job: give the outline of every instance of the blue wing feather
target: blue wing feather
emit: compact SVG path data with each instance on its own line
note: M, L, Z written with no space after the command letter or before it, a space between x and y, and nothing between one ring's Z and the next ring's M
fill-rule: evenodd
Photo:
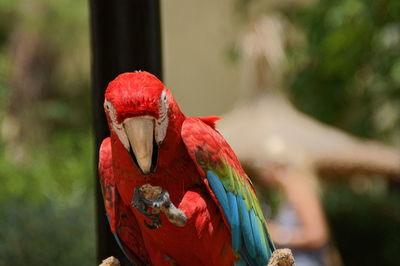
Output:
M266 264L258 264L254 257L250 256L250 255L247 249L246 248L242 248L241 252L240 250L240 255L243 260L247 262L246 263L247 265L256 266L263 265L263 266Z
M228 221L231 227L232 237L232 246L233 250L240 253L250 265L258 265L267 260L271 253L267 247L266 239L262 239L263 232L260 232L258 228L261 224L253 209L248 210L244 201L240 195L235 195L231 192L227 192L220 179L210 170L207 171L207 176L210 186L219 202ZM242 245L243 241L245 245Z
M262 253L266 260L270 257L272 253L271 254L271 249L268 245L266 238L261 238L262 249ZM263 228L262 221L261 223L260 219L255 220L257 221L258 228Z
M261 237L258 237L261 235L258 229L257 220L258 219L255 214L254 210L251 210L250 213L250 217L253 234L256 251L257 255L258 253L258 257L257 259L259 262L260 263L266 259L266 254L264 254L264 251L262 242Z
M245 204L244 201L241 196L237 195L238 208L239 210L240 215L241 229L243 238L246 245L246 249L247 249L250 256L252 257L256 257L256 252L255 247L254 238L252 230L251 225L249 214Z
M210 186L218 200L228 220L230 220L230 213L228 200L225 189L219 178L211 171L207 171L207 178L209 182Z
M240 224L239 211L237 205L236 196L232 193L226 191L223 185L220 180L210 169L207 173L207 178L209 182L210 186L217 198L231 227L232 237L232 247L234 251L238 251L241 245L241 235Z
M207 124L196 118L187 118L182 127L182 136L190 156L195 163L200 173L204 175L207 181L205 183L215 196L216 203L219 205L225 217L225 222L230 226L232 239L232 250L238 253L238 261L235 262L236 265L266 265L271 254L274 249L273 244L268 234L265 221L254 190L250 180L244 172L232 150L220 134Z
M241 246L242 242L242 239L240 227L240 223L239 212L237 204L236 197L232 192L228 192L227 195L230 208L230 213L231 219L229 219L230 227L231 225L232 239L232 246L233 250L237 252Z

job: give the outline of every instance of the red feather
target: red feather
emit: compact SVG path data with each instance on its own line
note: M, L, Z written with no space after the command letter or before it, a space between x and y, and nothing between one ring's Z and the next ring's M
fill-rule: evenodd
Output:
M198 119L199 119L203 122L211 127L211 128L216 129L216 122L220 120L221 118L217 116L210 116L206 117L198 117Z
M106 138L101 144L99 158L99 169L100 181L103 194L104 202L112 233L117 235L122 243L129 243L129 245L123 245L124 251L129 257L132 262L139 265L143 263L149 264L150 260L149 256L145 248L141 232L140 231L135 218L129 207L124 204L121 200L115 185L115 181L113 173L112 162L111 147L110 138Z
M126 246L146 262L150 259L152 265L232 265L237 258L232 250L230 228L225 224L223 216L202 180L204 176L198 170L190 157L182 140L181 131L182 125L186 118L182 113L170 93L158 79L146 72L122 74L109 84L106 94L106 99L114 106L118 120L137 115L145 115L157 117L156 111L159 105L154 105L160 97L162 91L166 90L168 98L168 116L169 120L166 136L159 148L157 167L155 173L143 176L132 161L129 154L110 124L111 132L111 141L105 140L106 147L100 151L100 173L102 182L106 180L115 187L114 201L118 200L117 209L105 206L111 218L111 225L120 237L125 246ZM185 226L179 227L169 222L165 215L161 215L162 226L153 230L146 227L144 223L145 217L138 210L131 206L134 188L147 184L161 187L169 192L171 200L176 207L183 211L187 218ZM118 231L118 226L121 222L120 216L121 212L128 217L121 228L128 227L132 230L135 240ZM200 118L210 127L215 128L216 117ZM147 252L148 257L137 248L138 243ZM112 171L106 170L109 163L112 167Z

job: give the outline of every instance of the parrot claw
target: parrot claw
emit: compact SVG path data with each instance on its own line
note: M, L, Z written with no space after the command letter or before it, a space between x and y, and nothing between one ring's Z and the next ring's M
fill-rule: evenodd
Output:
M154 187L150 185L146 184L139 188L135 188L134 192L134 196L132 201L132 205L141 213L152 221L151 225L145 221L145 224L148 228L153 229L159 228L161 225L160 212L164 212L169 221L180 227L184 226L186 222L186 217L184 213L179 209L174 206L170 199L169 193L165 190L162 190L161 187ZM151 213L147 212L148 207L152 208Z
M149 200L145 198L142 199L145 204L153 208L153 210L160 211L161 207L169 208L171 204L169 193L165 190L163 190L159 196L154 200Z
M144 223L149 229L154 229L152 230L159 228L161 225L161 220L157 219L158 220L152 220L152 223L147 223L145 220Z
M153 214L147 212L147 204L143 201L145 200L142 196L139 190L139 188L135 188L134 192L134 196L132 200L131 205L135 207L139 212L145 216L150 219L154 219L157 215Z
M136 208L139 212L152 221L150 222L152 223L147 223L145 220L144 223L149 229L155 229L160 227L161 225L161 221L159 211L157 212L153 211L152 213L147 212L147 208L149 205L151 206L153 205L149 204L147 199L144 198L140 190L141 189L137 187L134 191L134 196L132 200L131 205Z

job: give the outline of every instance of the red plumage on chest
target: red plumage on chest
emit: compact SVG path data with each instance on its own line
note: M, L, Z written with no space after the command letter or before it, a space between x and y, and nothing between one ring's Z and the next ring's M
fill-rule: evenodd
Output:
M164 168L163 164L160 160L161 169L150 175L142 176L119 141L115 141L113 148L113 158L119 158L113 162L116 187L124 204L130 207L142 234L145 246L154 265L172 265L176 263L183 265L229 265L234 259L234 255L230 250L230 234L215 203L201 181L201 177L194 164L187 154L183 146L181 151L175 149L174 155L180 154L178 158ZM156 229L149 229L144 222L148 220L131 205L135 187L139 187L145 184L161 187L169 192L172 203L185 213L187 220L185 227L179 227L169 222L165 215L161 215L162 226ZM159 154L164 156L164 151L161 145ZM159 156L162 161L163 156ZM221 257L221 253L226 255Z

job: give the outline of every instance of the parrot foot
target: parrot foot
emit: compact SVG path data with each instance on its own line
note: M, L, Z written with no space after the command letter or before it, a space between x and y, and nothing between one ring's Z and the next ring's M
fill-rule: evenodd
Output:
M132 200L131 205L136 208L139 212L152 221L150 222L152 223L147 223L145 220L144 223L147 227L151 229L155 229L161 226L161 223L160 214L155 212L151 213L147 212L147 204L142 200L146 200L142 195L142 194L139 188L135 188L134 192L134 196Z
M137 208L139 212L140 212L151 220L152 220L152 224L148 224L145 222L146 226L152 229L157 228L161 226L160 212L164 213L169 221L174 224L181 227L186 224L186 217L184 213L179 209L174 206L170 199L169 193L165 189L163 191L161 187L153 186L146 184L139 188L135 188L135 193L132 203L133 206ZM149 207L152 209L151 214L145 210Z

